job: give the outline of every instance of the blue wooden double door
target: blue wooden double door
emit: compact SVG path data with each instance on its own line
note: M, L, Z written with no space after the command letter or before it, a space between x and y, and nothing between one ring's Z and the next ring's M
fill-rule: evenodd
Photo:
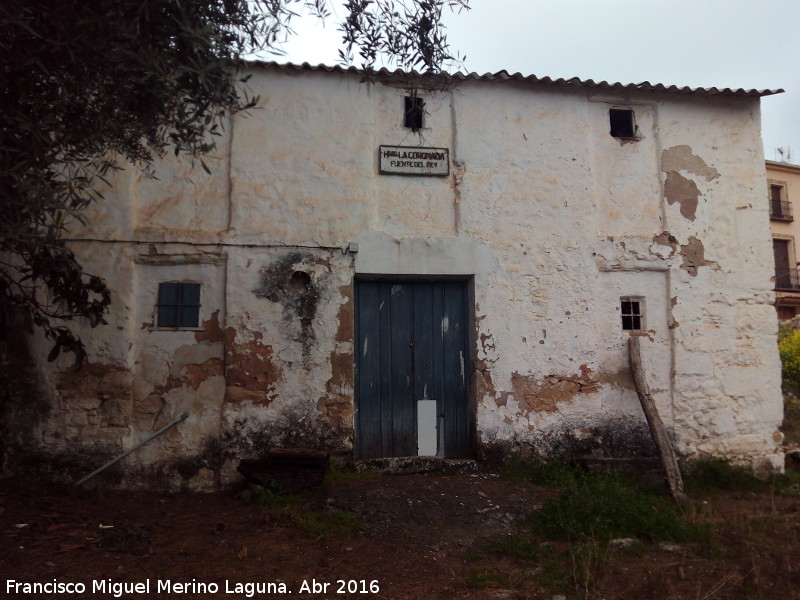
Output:
M356 381L356 453L361 458L409 456L417 455L417 401L436 400L438 454L450 458L463 458L470 456L471 422L468 398L471 378L471 361L468 349L470 313L468 309L468 290L466 281L375 281L357 280L355 288Z

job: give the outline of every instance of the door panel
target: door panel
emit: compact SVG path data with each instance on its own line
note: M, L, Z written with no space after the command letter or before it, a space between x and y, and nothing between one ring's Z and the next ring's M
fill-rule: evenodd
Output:
M358 403L358 454L365 457L382 456L384 447L390 445L389 436L384 440L382 434L385 429L382 421L381 400L384 393L388 393L389 386L387 382L385 391L382 386L381 375L383 371L382 359L388 352L388 347L380 352L380 288L376 286L356 287L356 306L357 320L355 333L357 341L356 350L356 395L369 400Z
M417 400L436 399L440 440L444 442L443 454L448 457L464 457L469 456L470 423L467 399L471 365L468 350L468 308L465 282L387 282L357 281L356 286L356 417L357 453L362 458L417 455Z

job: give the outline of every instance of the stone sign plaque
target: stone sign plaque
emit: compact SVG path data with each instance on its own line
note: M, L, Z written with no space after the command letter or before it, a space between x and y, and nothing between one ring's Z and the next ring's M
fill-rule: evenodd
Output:
M380 145L379 150L379 170L380 174L397 175L438 176L449 176L449 150L445 148L428 148L418 147L388 146Z

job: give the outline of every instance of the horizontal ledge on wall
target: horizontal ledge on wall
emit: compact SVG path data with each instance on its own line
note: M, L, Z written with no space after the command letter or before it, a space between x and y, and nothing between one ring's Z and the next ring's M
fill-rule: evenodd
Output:
M151 265L176 265L199 264L207 264L219 266L225 264L227 257L223 254L192 253L188 254L153 254L139 255L134 258L134 262L138 264Z
M597 265L600 272L618 272L622 271L639 272L649 271L654 272L668 272L670 268L669 264L660 262L641 261L633 263L626 263L624 264L613 261L604 263Z

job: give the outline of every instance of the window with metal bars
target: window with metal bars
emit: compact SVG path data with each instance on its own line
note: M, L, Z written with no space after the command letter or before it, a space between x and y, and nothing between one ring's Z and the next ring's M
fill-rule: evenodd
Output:
M622 325L622 329L626 331L638 331L644 329L644 299L640 297L622 297L620 300L620 306Z
M157 309L157 328L194 328L199 326L200 290L201 285L196 283L159 282Z

